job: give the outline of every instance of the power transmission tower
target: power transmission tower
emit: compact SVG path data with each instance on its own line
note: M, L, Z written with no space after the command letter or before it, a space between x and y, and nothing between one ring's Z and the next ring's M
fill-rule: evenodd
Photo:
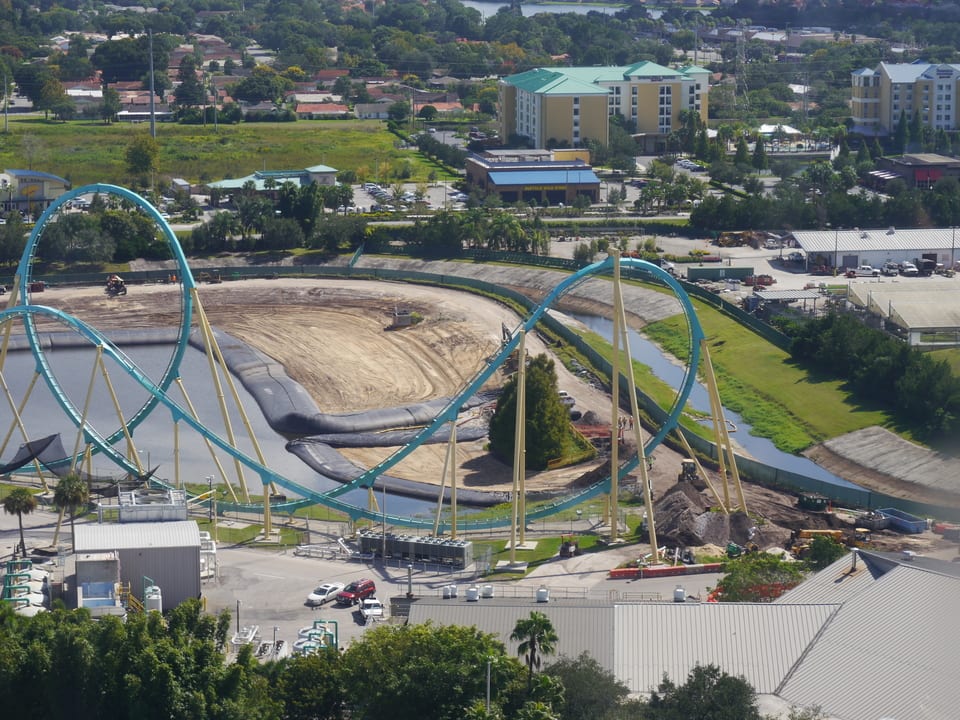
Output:
M734 97L734 104L736 109L742 111L746 111L749 107L748 87L746 75L746 38L745 29L742 21L738 21L737 27L738 31L736 43L736 50L735 73L736 81Z

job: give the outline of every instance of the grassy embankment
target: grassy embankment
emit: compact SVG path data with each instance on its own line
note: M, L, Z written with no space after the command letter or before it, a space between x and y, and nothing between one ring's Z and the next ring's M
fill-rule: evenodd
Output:
M781 450L795 453L813 444L871 425L892 426L891 417L882 408L864 406L851 397L839 380L814 376L791 362L789 355L730 318L694 299L697 314L706 335L724 406L739 413L754 427L756 434L770 438ZM682 315L649 325L644 333L668 352L683 360L686 356L686 329Z
M376 180L383 182L426 182L431 171L436 171L441 181L455 179L417 153L396 148L397 137L388 132L383 121L301 121L289 123L258 123L211 126L157 123L157 139L160 149L157 179L179 177L198 183L245 176L257 170L297 170L314 165L324 164L340 170L355 170L359 181ZM68 179L74 187L97 182L126 185L133 180L126 171L125 152L133 137L150 132L148 124L117 123L109 125L90 121L54 122L35 116L10 118L8 134L0 134L0 164L7 168L27 168L51 173Z

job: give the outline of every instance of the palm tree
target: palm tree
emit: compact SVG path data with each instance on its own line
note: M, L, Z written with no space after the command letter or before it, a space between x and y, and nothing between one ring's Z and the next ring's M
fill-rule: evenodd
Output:
M539 670L541 663L541 656L554 654L555 646L559 639L550 620L544 613L533 611L528 618L518 620L509 639L519 642L517 651L519 656L523 656L528 668L528 689L532 687L532 680L534 669Z
M20 537L20 545L23 557L26 558L26 550L22 518L23 514L28 514L37 508L37 501L35 496L26 488L14 488L3 502L4 511L9 514L16 514L18 517Z
M87 502L89 498L89 488L85 481L78 475L74 473L69 473L59 480L54 490L53 501L58 508L65 509L70 512L71 536L72 548L75 552L75 541L74 522L76 509Z

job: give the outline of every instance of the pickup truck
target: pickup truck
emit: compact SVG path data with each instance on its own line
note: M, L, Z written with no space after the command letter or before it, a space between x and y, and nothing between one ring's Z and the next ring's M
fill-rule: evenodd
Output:
M360 608L360 613L366 623L376 619L381 619L385 614L383 604L375 597L370 597L362 601Z
M869 265L861 265L854 269L851 269L846 272L846 277L850 278L859 277L879 277L880 273L880 270Z
M897 276L899 273L899 267L896 263L892 262L885 262L881 269L881 273L886 276Z

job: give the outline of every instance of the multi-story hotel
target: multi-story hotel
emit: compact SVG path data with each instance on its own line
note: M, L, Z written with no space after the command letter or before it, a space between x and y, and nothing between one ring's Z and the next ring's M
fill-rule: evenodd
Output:
M607 145L609 116L617 114L635 122L639 149L645 152L665 151L667 135L680 127L680 112L686 110L694 110L706 122L709 70L694 66L672 69L645 60L628 66L607 67L539 68L500 79L499 88L501 135L504 139L516 134L528 138L534 148L563 147L580 147L587 138Z
M903 113L909 122L917 111L922 124L935 130L953 131L959 129L958 101L960 94L960 65L949 64L905 63L896 64L882 63L874 69L864 68L852 72L851 113L855 131L865 134L888 135L893 133Z

